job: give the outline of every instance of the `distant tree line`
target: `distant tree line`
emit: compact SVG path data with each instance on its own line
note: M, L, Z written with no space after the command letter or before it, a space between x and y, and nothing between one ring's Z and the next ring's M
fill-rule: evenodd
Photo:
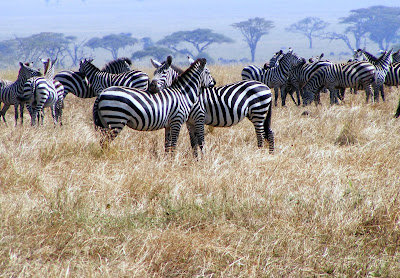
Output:
M216 33L209 29L197 29L188 31L178 31L166 36L162 39L155 42L149 36L140 39L132 37L132 33L125 33L113 34L81 40L74 36L66 36L62 33L43 32L26 37L17 37L8 40L0 41L0 58L1 66L16 64L20 61L33 61L45 57L58 58L62 67L74 67L78 65L80 60L84 58L90 58L97 49L102 49L110 52L112 58L116 59L119 55L120 50L137 45L141 46L141 50L133 52L130 58L134 60L152 57L162 61L168 55L189 55L193 57L205 57L212 63L212 57L207 53L207 49L213 44L234 43L232 39L222 34ZM313 49L313 40L316 38L328 40L341 40L350 51L366 46L367 39L378 45L380 49L386 50L391 46L396 47L395 43L400 43L400 7L373 6L368 8L350 10L350 16L339 18L339 24L344 24L346 27L343 33L325 31L330 24L317 17L307 17L290 25L285 29L287 32L300 33L308 39L308 47ZM251 62L255 61L256 50L261 37L268 34L271 29L275 27L273 21L255 17L242 22L232 23L232 27L240 31L250 50ZM221 57L219 61L228 61Z

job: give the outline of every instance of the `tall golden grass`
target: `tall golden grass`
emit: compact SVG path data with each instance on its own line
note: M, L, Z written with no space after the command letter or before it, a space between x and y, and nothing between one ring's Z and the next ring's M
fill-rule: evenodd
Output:
M12 108L7 114L8 126L1 122L0 150L0 277L323 277L400 277L400 121L393 116L399 97L399 89L386 89L387 101L374 104L365 104L365 92L355 95L347 94L343 104L330 107L328 96L322 95L321 106L297 107L288 99L287 107L273 107L272 127L275 133L275 155L270 155L267 148L258 150L253 126L246 120L231 128L207 128L205 153L197 160L193 158L186 129L182 129L176 153L171 156L164 154L164 131L140 132L125 128L106 150L99 147L99 137L92 124L92 107L94 99L79 99L70 94L65 100L64 126L54 128L48 112L43 126L32 128L26 112L24 126L14 127ZM211 70L220 85L239 80L241 66L211 66Z

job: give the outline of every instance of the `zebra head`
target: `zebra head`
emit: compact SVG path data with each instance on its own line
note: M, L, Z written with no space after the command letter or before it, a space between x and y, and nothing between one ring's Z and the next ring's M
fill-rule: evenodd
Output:
M18 76L24 80L26 80L32 77L38 76L42 76L40 69L38 69L32 68L33 62L28 63L24 63L20 62L20 68Z
M202 76L201 87L206 88L210 87L214 87L216 83L216 82L207 66L206 65L202 74ZM190 64L191 65L195 62L190 56L187 56Z
M79 72L87 76L87 73L91 71L89 70L94 67L93 63L92 65L93 59L83 59L85 60L81 60L80 63Z
M171 86L172 82L178 77L181 72L179 72L173 68L171 67L172 61L172 56L168 56L166 60L167 61L165 61L161 63L155 60L151 59L151 62L154 67L156 67L153 78L150 82L148 90L152 93L156 93L167 87Z

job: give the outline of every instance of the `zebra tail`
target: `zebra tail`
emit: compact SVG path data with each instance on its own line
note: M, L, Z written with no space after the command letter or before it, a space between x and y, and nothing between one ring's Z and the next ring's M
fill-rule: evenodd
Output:
M93 119L96 131L99 128L106 128L101 121L101 120L98 113L98 107L99 97L97 97L94 103L93 110Z

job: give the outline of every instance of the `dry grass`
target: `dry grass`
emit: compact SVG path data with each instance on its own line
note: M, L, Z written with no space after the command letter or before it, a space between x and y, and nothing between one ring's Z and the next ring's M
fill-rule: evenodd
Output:
M126 128L107 150L102 150L92 124L91 113L93 101L67 96L63 127L54 128L47 112L44 126L31 129L27 115L24 126L13 127L13 108L7 113L8 127L1 123L0 152L0 277L316 277L398 277L400 270L400 163L400 121L393 118L400 91L394 88L387 96L386 103L364 104L365 94L346 95L346 104L330 107L328 96L322 95L323 106L295 107L290 99L286 108L274 107L272 126L275 132L276 152L270 156L267 149L257 150L254 129L248 120L228 129L207 128L206 153L197 161L192 158L187 131L183 128L176 153L173 157L165 156L163 150L164 132L139 132ZM216 67L210 67L219 84L232 82L240 78L240 67ZM301 115L307 109L309 115Z

